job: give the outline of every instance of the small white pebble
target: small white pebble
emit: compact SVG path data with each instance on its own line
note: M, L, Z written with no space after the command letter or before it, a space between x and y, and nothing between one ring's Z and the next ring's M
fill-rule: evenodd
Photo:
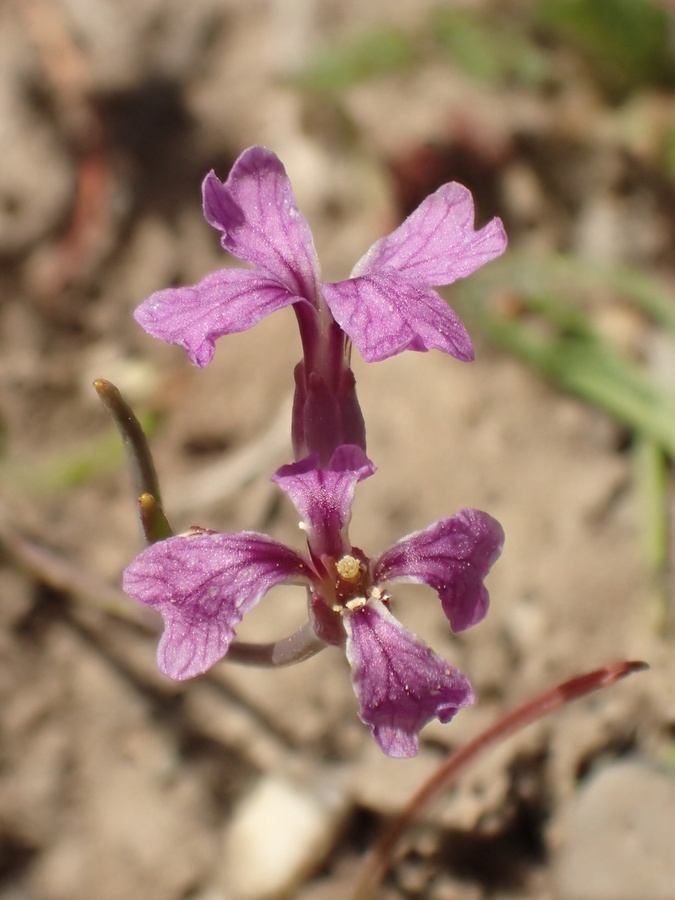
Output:
M345 794L334 785L327 784L325 778L315 785L305 785L280 775L263 776L236 810L226 836L222 875L230 896L236 900L264 900L288 895L302 880L319 867L332 846L342 824L347 808Z

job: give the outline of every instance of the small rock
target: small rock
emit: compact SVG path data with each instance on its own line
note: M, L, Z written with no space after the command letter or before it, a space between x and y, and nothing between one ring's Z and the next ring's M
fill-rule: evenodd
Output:
M675 832L675 778L642 762L631 761L615 764L596 775L582 789L571 805L564 824L565 837L555 867L555 896L563 900L671 900L675 895L675 857L673 839Z
M286 896L325 859L344 820L347 809L346 795L336 784L323 776L314 780L314 784L303 783L291 777L275 774L263 777L243 800L236 811L226 834L222 878L231 896L237 900L269 900Z

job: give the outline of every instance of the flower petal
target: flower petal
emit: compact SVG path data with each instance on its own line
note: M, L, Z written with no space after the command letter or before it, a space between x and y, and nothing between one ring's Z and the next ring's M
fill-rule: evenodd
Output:
M220 336L246 330L267 315L296 301L297 297L275 281L262 276L257 272L239 268L231 268L217 271L207 276L196 286L156 291L136 309L134 316L146 332L152 336L185 349L191 361L200 368L206 366L213 357L215 340Z
M173 679L183 680L205 672L225 655L234 636L234 629L244 615L274 586L289 579L306 580L306 568L301 558L288 548L256 533L221 534L202 532L172 538L152 545L137 557L124 572L123 589L132 598L160 612L164 620L165 629L158 647L158 663L160 670Z
M383 553L373 566L373 577L376 584L404 581L425 583L438 592L443 608L453 631L458 632L466 629L485 618L489 604L489 595L482 582L501 552L504 540L502 525L486 513L468 507L452 517L440 520L425 530L408 535Z
M329 556L338 561L350 548L346 534L351 515L351 508L356 484L374 473L376 469L360 447L348 445L337 448L326 468L318 468L318 456L310 456L296 463L281 467L271 479L289 496L302 518L310 550L318 557Z
M212 171L204 180L202 189L204 214L209 224L222 232L221 245L235 256L252 264L278 280L290 292L314 302L319 278L319 265L309 226L297 207L290 182L282 164L276 155L261 147L251 147L242 153L234 164L226 182L222 184Z
M473 351L470 339L460 319L442 298L432 289L419 284L390 268L384 268L363 276L333 284L322 284L322 293L336 321L357 347L366 362L379 361L407 350L426 351L430 349L440 349L463 361L473 360Z
M504 251L507 241L502 221L495 217L478 232L474 231L474 204L470 190L457 183L453 182L444 185L423 201L420 205L392 234L377 241L354 267L352 277L374 273L384 267L394 268L402 274L428 285L449 285L458 278L467 276Z
M436 654L395 619L381 601L371 599L366 606L343 619L347 635L346 651L352 670L352 681L360 706L360 717L370 728L379 747L390 757L412 757L418 752L418 731L434 717L445 723L452 719L458 709L473 702L474 696L468 679Z

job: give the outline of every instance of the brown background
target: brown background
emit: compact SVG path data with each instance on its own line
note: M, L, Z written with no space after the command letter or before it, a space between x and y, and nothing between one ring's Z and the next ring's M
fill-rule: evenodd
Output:
M482 82L420 38L418 59L400 70L350 83L327 99L288 81L327 48L384 26L421 35L437 6L427 2L180 0L18 0L0 7L0 413L2 417L1 523L4 533L27 535L71 564L60 591L6 560L0 571L0 895L15 900L111 900L119 898L222 900L244 896L226 848L237 804L255 786L283 775L300 795L320 797L327 834L306 852L307 872L289 894L301 898L348 897L364 848L448 753L515 704L567 677L619 658L647 658L652 670L528 730L479 763L411 836L385 888L391 898L634 897L618 870L630 846L645 865L640 897L675 897L673 859L657 843L674 830L671 780L650 795L640 779L671 771L675 718L672 639L658 634L655 589L642 557L630 435L602 413L556 390L476 333L476 362L468 366L438 354L409 354L369 367L353 361L377 475L358 488L351 533L354 543L373 555L399 537L468 505L489 510L506 528L505 552L488 580L493 604L485 623L458 638L451 635L434 594L410 587L395 591L396 615L472 678L479 701L449 726L429 725L416 761L386 760L360 724L344 658L334 649L286 672L255 671L222 664L214 677L176 687L154 671L155 636L101 609L100 581L117 586L122 568L141 547L128 480L108 421L90 385L97 376L115 381L140 413L156 418L152 442L173 526L262 530L299 547L295 513L267 479L289 457L287 404L300 351L292 313L279 313L245 334L223 339L208 370L194 370L181 352L147 338L130 317L134 307L154 289L194 281L227 261L201 215L199 183L213 165L222 179L243 147L263 143L282 158L314 235L326 280L345 278L358 257L437 184L454 178L470 185L477 199L479 224L498 213L506 220L513 252L569 252L605 264L631 263L673 284L673 190L654 150L673 114L673 97L659 85L612 97L568 44L540 41L554 83L532 86L505 78ZM665 335L602 288L585 300L608 334L644 362L659 349L663 378L673 380L673 349ZM303 621L303 592L285 587L272 593L239 629L249 640L277 638ZM636 763L604 802L579 810L587 779L627 755ZM258 852L267 858L292 818L286 806L256 826ZM527 21L527 4L463 4L470 11ZM591 894L593 864L619 880ZM637 796L620 814L611 803Z

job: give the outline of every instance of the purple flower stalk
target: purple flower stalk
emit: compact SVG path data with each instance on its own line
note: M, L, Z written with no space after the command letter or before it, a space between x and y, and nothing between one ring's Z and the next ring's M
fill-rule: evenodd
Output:
M280 468L272 478L294 503L307 536L307 553L300 553L258 533L221 534L197 529L150 546L125 570L124 589L133 598L161 612L166 626L158 648L158 666L169 677L180 680L202 674L227 654L236 626L274 585L291 582L307 586L311 627L318 640L345 647L363 722L369 726L378 745L389 757L413 757L418 751L418 731L434 717L445 723L475 698L467 678L403 627L390 612L389 586L397 581L422 582L437 591L452 631L459 632L479 622L487 612L489 597L483 581L504 544L501 526L487 514L469 508L400 540L373 561L349 543L348 530L355 485L376 470L358 446L341 446L324 469L316 456Z
M336 283L321 283L319 265L308 224L299 211L286 172L276 155L260 147L249 148L237 159L225 184L212 171L203 182L203 208L208 223L221 232L221 245L234 256L252 265L254 269L224 268L209 275L196 286L156 291L135 312L136 319L150 335L183 347L194 364L203 368L212 358L217 337L249 329L264 316L292 304L298 321L304 357L297 367L292 436L296 460L316 452L324 465L338 446L352 443L365 450L365 430L349 362L352 342L367 362L379 361L407 350L426 351L436 348L465 361L473 358L472 344L460 320L431 286L448 285L503 253L507 241L501 221L495 218L479 231L474 231L474 206L470 191L456 183L445 184L429 197L393 233L375 243L354 268L349 279Z

